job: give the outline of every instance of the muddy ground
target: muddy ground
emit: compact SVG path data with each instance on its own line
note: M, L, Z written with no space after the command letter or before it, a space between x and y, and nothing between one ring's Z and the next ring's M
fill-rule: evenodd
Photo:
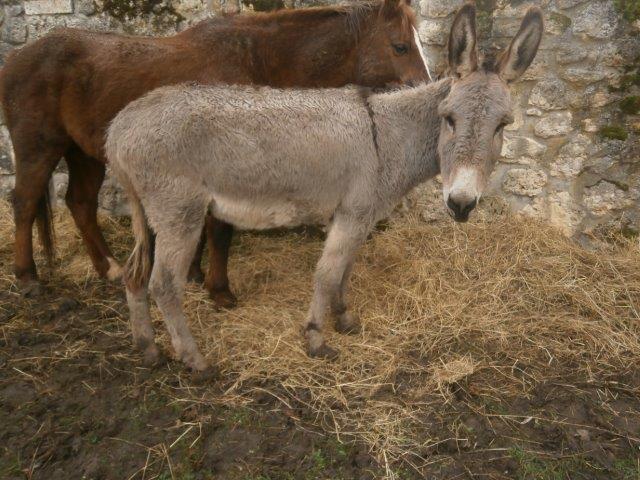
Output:
M54 277L48 281L46 294L38 298L23 298L9 279L10 255L6 248L2 256L3 286L0 296L0 479L228 479L232 480L420 478L437 479L640 479L640 371L637 364L615 369L609 377L548 377L525 394L491 398L477 395L474 381L453 382L447 395L432 395L424 401L440 402L438 417L421 419L428 445L407 461L390 461L373 454L366 445L325 429L327 423L303 402L282 401L288 394L279 395L278 384L231 402L225 393L235 379L224 375L216 382L196 386L180 364L172 361L156 369L142 368L139 357L131 352L125 300L121 286L92 278L81 284ZM527 364L512 366L525 385ZM396 388L401 392L403 379L398 377ZM394 395L394 391L381 391L379 396Z

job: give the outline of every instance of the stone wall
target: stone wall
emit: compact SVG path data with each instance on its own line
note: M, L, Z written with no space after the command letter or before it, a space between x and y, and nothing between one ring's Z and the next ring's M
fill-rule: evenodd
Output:
M513 87L516 122L507 128L502 156L491 182L490 192L484 203L485 208L503 210L507 208L547 220L569 234L593 234L612 229L636 235L640 224L640 28L640 0L477 0L479 32L483 51L496 51L504 48L515 33L525 10L531 4L541 5L545 13L546 30L538 56L524 78ZM74 26L100 30L147 34L168 34L182 29L194 22L223 10L260 9L274 5L299 6L299 0L202 0L5 0L0 11L0 65L7 52L39 37L55 26ZM419 32L428 53L432 68L439 72L443 69L445 43L454 12L463 0L423 0L416 8L422 17ZM419 209L427 221L444 215L437 181L420 188L409 197L405 206ZM7 132L0 118L0 190L6 194L13 184L12 154ZM109 212L123 213L122 199L114 182L108 180L101 195L101 206ZM63 166L55 175L55 190L59 197L64 191L67 177Z

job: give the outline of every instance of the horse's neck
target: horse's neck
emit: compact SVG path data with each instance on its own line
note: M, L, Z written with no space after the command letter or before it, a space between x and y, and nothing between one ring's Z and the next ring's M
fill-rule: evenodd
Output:
M228 42L232 38L237 37L237 44L246 45L248 57L253 58L252 65L260 65L260 69L267 75L284 75L303 68L305 78L314 79L312 83L301 85L296 82L290 85L286 82L282 85L275 79L265 79L267 84L272 84L277 86L308 86L329 84L339 86L349 83L356 83L357 66L354 62L359 37L369 33L371 23L365 18L361 18L359 27L348 27L347 13L337 14L329 14L311 9L307 10L261 15L240 15L233 17L209 20L193 27L186 35L191 35L201 43L216 44L222 39ZM295 78L300 79L301 75L295 74ZM299 35L302 30L305 34Z
M411 189L439 173L439 165L437 148L441 123L437 108L450 91L451 79L444 79L436 82L409 89L404 89L388 94L374 95L373 100L374 118L378 131L382 167L385 171L386 182L389 188L395 190L399 196L403 196Z

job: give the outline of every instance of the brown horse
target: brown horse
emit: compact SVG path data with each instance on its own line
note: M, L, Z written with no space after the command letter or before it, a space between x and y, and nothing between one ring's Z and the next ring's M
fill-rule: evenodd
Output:
M265 14L225 16L206 20L172 37L150 38L105 34L73 29L60 29L11 54L0 74L0 98L16 157L16 182L14 194L15 235L15 274L20 285L27 292L40 291L33 254L32 225L37 220L41 242L50 261L54 257L48 195L48 181L62 156L68 164L69 180L66 200L98 275L117 279L121 271L104 240L96 219L98 192L105 176L104 137L108 124L125 105L158 86L190 81L205 83L257 84L279 87L336 87L351 83L375 87L396 83L413 83L427 80L428 75L414 28L415 18L407 0L379 0L346 7L328 7L281 11ZM206 226L210 256L209 271L205 284L211 296L219 305L228 306L234 303L227 276L228 251L232 233L232 227L211 217ZM201 250L194 261L193 276L199 273Z

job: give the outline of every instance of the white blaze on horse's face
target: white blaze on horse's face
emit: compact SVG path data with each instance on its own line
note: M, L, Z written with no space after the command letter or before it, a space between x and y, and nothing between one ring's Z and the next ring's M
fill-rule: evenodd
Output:
M424 64L428 76L430 81L433 81L433 78L430 72L428 61L421 42L417 29L414 27L412 27L414 35L414 41Z

